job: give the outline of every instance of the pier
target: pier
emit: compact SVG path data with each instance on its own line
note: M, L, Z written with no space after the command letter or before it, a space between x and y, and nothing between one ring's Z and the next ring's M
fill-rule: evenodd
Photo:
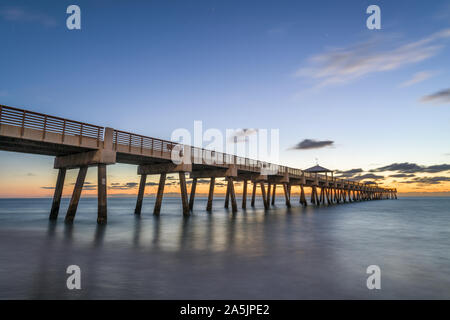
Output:
M98 197L98 208L97 223L102 224L107 223L107 166L117 163L138 165L137 174L141 176L134 214L140 214L144 197L147 175L160 175L153 215L159 215L164 194L164 187L167 174L178 173L183 215L189 216L194 207L197 179L210 179L210 183L206 210L211 212L216 178L224 178L227 184L225 203L227 209L231 203L231 210L237 213L238 207L234 183L240 180L243 184L243 191L241 208L246 210L249 186L252 185L250 206L255 207L256 191L260 187L264 208L268 209L274 205L277 187L283 190L286 206L290 207L293 200L292 194L297 189L299 203L304 206L309 205L304 188L310 188L310 204L321 205L397 198L397 190L392 188L383 188L345 179L334 177L331 171L318 166L305 170L278 165L256 160L185 145L181 146L174 142L62 118L8 106L0 105L0 150L54 156L54 167L58 172L49 219L57 219L67 169L79 169L78 175L68 209L64 220L70 223L74 220L88 168L97 167L98 175L97 187ZM189 195L187 190L186 173L193 180ZM190 160L174 163L172 154L177 154L180 158ZM270 168L277 168L272 173Z

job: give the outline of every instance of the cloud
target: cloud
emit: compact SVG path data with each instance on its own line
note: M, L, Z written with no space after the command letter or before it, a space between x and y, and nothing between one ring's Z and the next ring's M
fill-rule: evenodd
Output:
M83 185L92 185L92 182L86 181L85 181ZM71 184L71 185L75 185L75 182L74 182L72 183Z
M241 129L235 130L233 134L229 136L229 142L234 143L239 143L248 141L248 137L254 135L255 135L258 133L258 129L250 128L243 128L245 129Z
M83 186L83 190L95 190L97 189L96 185L89 185L92 183L88 182L84 182L86 183ZM42 186L39 188L49 190L53 190L56 188L52 186ZM75 185L75 183L71 183L70 185Z
M434 75L432 72L424 71L416 73L412 76L412 78L400 84L400 87L407 87L421 82L426 80Z
M402 173L435 173L450 170L450 164L433 165L429 166L423 166L413 163L404 162L406 163L395 163L385 166L371 170L369 172L373 172L396 171Z
M396 178L407 178L416 176L413 174L400 173L401 174L397 174L389 175L389 177Z
M420 99L421 102L430 103L441 104L446 103L450 103L450 88L446 89L444 89L435 93L428 95L425 96Z
M29 8L15 7L4 7L0 9L0 17L7 21L20 22L25 22L38 23L45 26L50 27L57 25L57 20L50 16L44 13L30 11Z
M340 171L340 170L335 171L336 174L340 174L339 178L340 177L345 178L350 178L358 174L363 172L362 168L358 168L356 169L352 169L344 171Z
M345 48L341 48L330 50L312 57L307 61L307 65L297 70L294 76L310 78L316 82L316 88L320 88L328 85L345 84L367 75L373 73L395 70L406 65L417 63L425 60L436 55L443 46L438 41L450 37L450 29L446 29L430 35L427 37L414 42L410 42L399 46L395 44L388 49L381 49L381 44L374 40L358 44Z
M304 139L304 140L298 143L298 144L291 148L292 149L298 150L311 149L324 148L322 147L332 146L334 143L334 141L328 140L319 141L319 140L308 139Z
M215 185L217 187L223 187L227 186L227 184L223 182L216 182Z
M351 178L358 181L362 180L371 179L377 180L384 179L384 176L380 175L376 175L371 173L369 173L365 174L356 176L354 176Z
M83 190L96 190L97 188L96 186L90 185L85 186L87 185L83 186Z
M157 186L160 184L156 182L148 182L144 185L149 186Z
M426 167L424 172L433 173L439 172L446 171L450 170L450 164L442 164L440 165L434 165Z
M442 176L438 176L434 177L417 177L411 180L406 181L402 181L399 183L405 183L409 184L413 183L424 184L439 184L442 182L446 182L450 181L450 177Z
M113 183L108 187L109 189L118 190L127 190L136 188L138 184L137 182L128 182L124 184L117 183Z
M210 183L210 179L197 179L197 184L208 184ZM189 184L192 184L192 180L189 180L185 183Z

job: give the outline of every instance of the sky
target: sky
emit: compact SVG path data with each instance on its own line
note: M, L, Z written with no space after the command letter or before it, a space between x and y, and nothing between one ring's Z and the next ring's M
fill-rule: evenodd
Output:
M403 193L450 194L450 1L233 1L229 0L187 1L13 1L3 0L0 5L0 72L0 104L11 106L170 140L172 132L179 128L193 129L194 121L201 120L204 128L231 129L246 128L279 129L279 164L305 169L317 163L349 178L394 187ZM0 151L0 197L39 197L52 196L57 173L51 157ZM108 167L109 194L137 194L136 166L116 164ZM66 8L73 3L81 8L81 30L68 30ZM368 30L366 9L373 3L381 8L381 30ZM85 195L95 194L96 170L92 167L88 172ZM64 195L69 195L77 170L70 170ZM146 193L154 193L156 177L151 177ZM169 192L179 192L175 178L168 187ZM207 184L203 182L198 189L206 192Z

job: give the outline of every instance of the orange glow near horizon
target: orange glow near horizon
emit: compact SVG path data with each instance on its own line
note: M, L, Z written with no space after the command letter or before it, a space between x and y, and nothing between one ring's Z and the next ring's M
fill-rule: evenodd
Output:
M3 178L0 184L0 198L23 198L46 197L52 197L54 192L53 186L56 180L56 175L53 177L47 177L43 179L31 176L17 176L12 179L4 180ZM450 193L450 182L442 182L438 184L402 183L389 178L378 184L381 186L397 188L398 194L419 193L431 194L438 193ZM108 177L108 196L135 196L138 191L139 178L135 176L135 181L131 181L134 185L127 187L124 179L117 179L115 175L114 177ZM178 177L174 175L166 181L165 190L165 194L180 194L178 181ZM82 195L87 196L97 196L96 181L91 175L91 179L86 179L87 184L85 184ZM64 197L70 197L72 193L76 175L66 178L63 194ZM215 195L224 195L226 191L225 180L216 178ZM198 183L196 191L197 195L207 195L209 190L209 181ZM157 185L147 185L145 191L145 195L154 195L157 191ZM237 194L242 194L243 188L243 182L235 182L235 189ZM158 182L158 176L149 176L146 182L154 184ZM295 195L299 194L300 190L298 186L293 186L292 193ZM277 188L277 195L283 195L283 188L279 185ZM249 182L248 187L248 195L251 195L253 185ZM258 195L262 194L259 185L256 191ZM310 188L305 186L305 192L309 195ZM188 185L188 192L190 192L190 179L187 179Z

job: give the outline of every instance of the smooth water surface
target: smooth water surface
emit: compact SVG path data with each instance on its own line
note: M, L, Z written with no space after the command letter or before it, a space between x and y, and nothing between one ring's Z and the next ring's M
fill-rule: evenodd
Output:
M223 208L223 199L216 198L212 215L205 212L206 198L197 198L193 215L188 218L181 217L181 199L166 197L163 202L160 218L152 216L154 198L145 198L141 216L134 215L135 198L108 198L108 223L105 227L96 225L97 199L82 198L73 226L65 224L64 219L69 199L63 199L58 222L49 222L48 217L52 199L0 199L0 298L75 299L287 299L332 298L344 299L417 298L450 298L450 198L408 198L303 208L297 202L288 210L279 196L276 207L264 212L261 201L257 206L234 214ZM366 267L377 264L381 269L381 290L368 290L366 286ZM66 268L70 265L78 265L81 269L81 290L68 290Z

